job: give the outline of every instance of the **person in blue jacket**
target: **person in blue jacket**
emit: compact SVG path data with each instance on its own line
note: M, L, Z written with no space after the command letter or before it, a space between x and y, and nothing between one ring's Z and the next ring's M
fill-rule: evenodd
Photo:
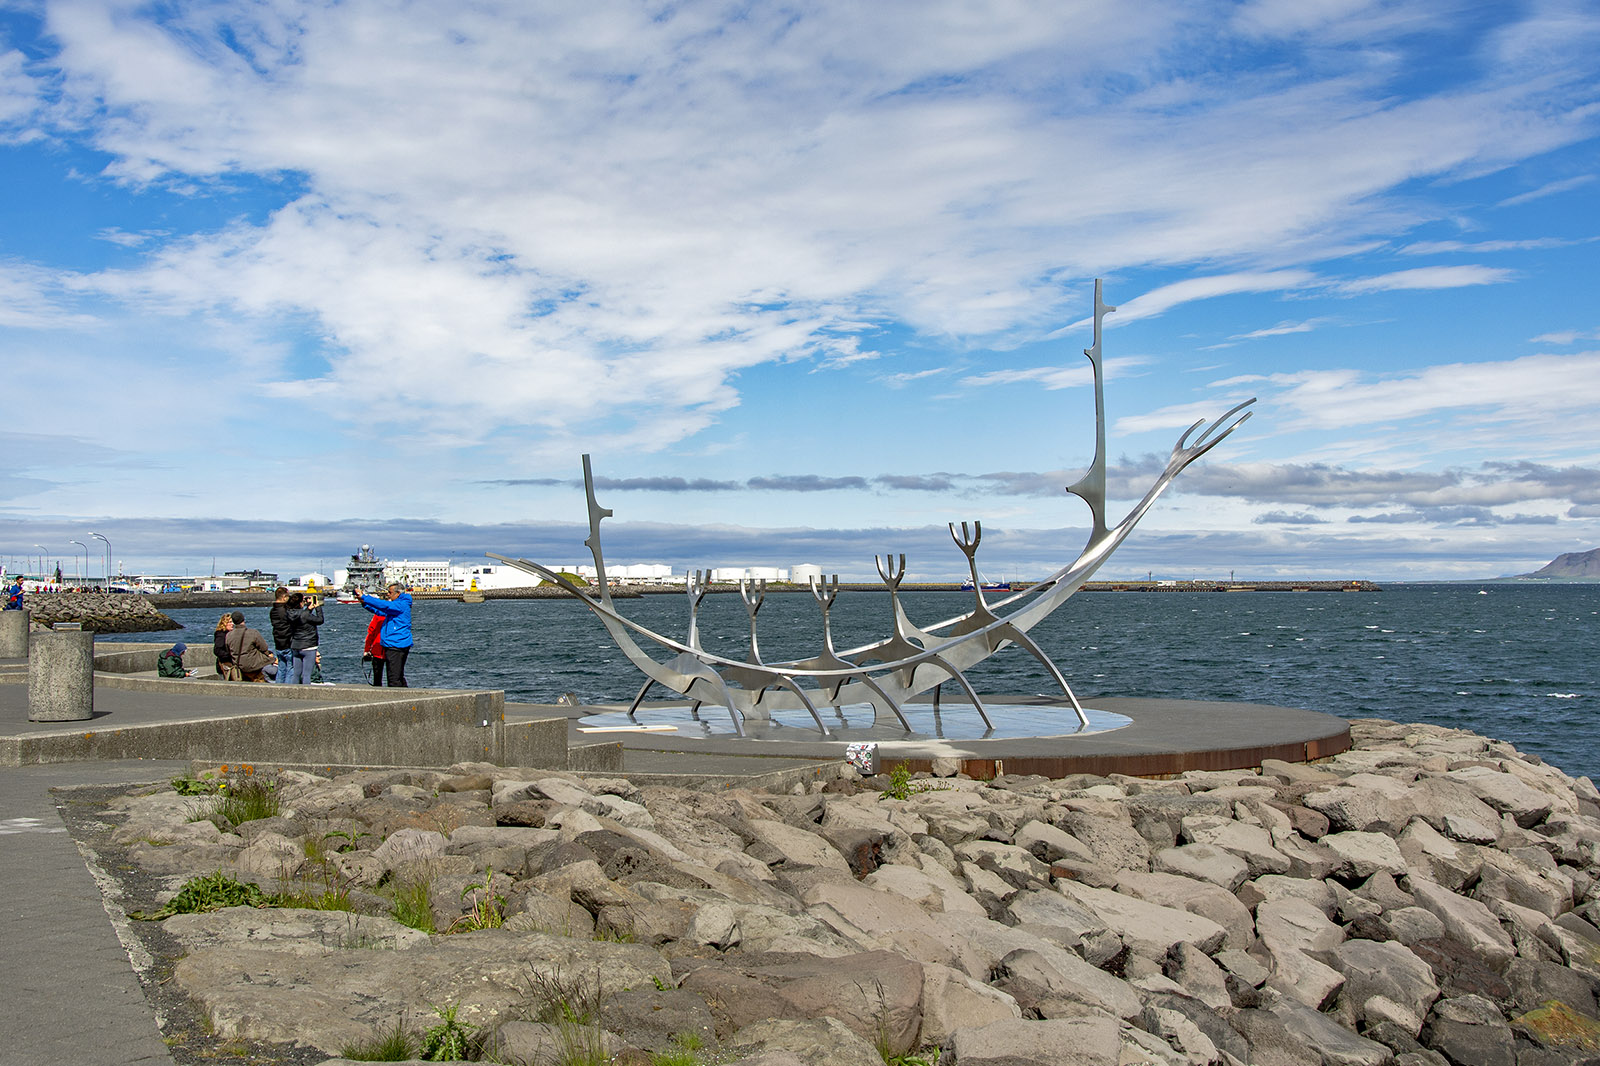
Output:
M6 600L4 610L24 610L24 592L21 576L16 576L12 584L7 590Z
M369 611L384 618L380 634L388 687L408 687L404 674L404 664L413 644L411 625L412 596L396 583L391 583L387 586L384 598L364 593L359 600Z

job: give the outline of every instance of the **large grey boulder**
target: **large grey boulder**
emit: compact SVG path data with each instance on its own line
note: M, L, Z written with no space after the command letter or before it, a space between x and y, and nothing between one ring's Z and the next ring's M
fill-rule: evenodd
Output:
M372 857L392 872L404 864L436 858L447 853L450 839L438 831L415 829L401 829L391 834L373 850Z
M1133 869L1146 870L1150 869L1151 851L1149 842L1131 825L1126 810L1120 810L1120 818L1100 817L1084 811L1070 811L1060 821L1060 826L1088 847L1095 862L1118 869Z
M1231 853L1246 863L1250 876L1258 876L1269 873L1287 873L1290 868L1289 859L1274 846L1270 832L1261 826L1219 817L1201 815L1184 818L1182 824L1183 838L1191 844L1207 844Z
M1376 873L1386 873L1394 877L1406 876L1409 868L1405 858L1394 838L1382 833L1355 830L1328 834L1319 841L1320 845L1333 853L1340 862L1333 875L1349 881L1365 880Z
M1346 938L1343 929L1329 919L1322 909L1307 900L1292 896L1282 897L1264 901L1256 909L1256 931L1261 939L1305 951L1326 951L1336 947Z
M1118 1066L1122 1046L1117 1023L1109 1017L1082 1017L1069 1019L998 1021L983 1026L958 1030L954 1042L955 1059L962 1066Z
M812 1019L763 1019L743 1027L723 1042L723 1056L736 1055L742 1060L750 1056L787 1053L808 1066L882 1066L883 1060L872 1043L835 1018L825 1016Z
M291 908L260 908L240 906L209 912L174 915L163 922L163 929L178 940L188 953L228 947L267 947L290 954L324 954L336 950L362 948L408 950L429 944L429 935L394 921L391 917Z
M751 840L746 851L771 867L779 864L823 867L848 876L854 876L843 854L819 835L777 821L765 819L753 819L743 824Z
M945 1047L959 1029L982 1026L996 1021L1020 1019L1022 1011L1016 1000L1006 992L979 981L955 969L935 964L925 964L922 997L922 1024L918 1041L923 1046Z
M1265 956L1270 976L1265 984L1285 996L1298 1001L1315 1011L1321 1011L1332 1003L1346 981L1341 973L1310 955L1291 940L1268 937L1261 939L1253 950Z
M1326 816L1336 831L1367 831L1393 834L1399 832L1418 811L1408 787L1393 778L1369 773L1355 774L1339 783L1308 793L1302 800L1305 806Z
M1250 877L1249 867L1243 859L1221 848L1208 844L1187 844L1158 851L1152 856L1151 867L1154 871L1174 874L1213 883L1231 892L1235 890Z
M909 899L930 913L959 912L982 915L987 913L984 907L965 892L963 884L937 864L930 864L932 870L898 864L888 864L880 867L863 878L863 883L874 889Z
M1495 900L1503 900L1538 911L1554 919L1572 906L1573 883L1571 879L1554 868L1553 864L1543 870L1515 856L1491 849L1482 849L1483 863L1478 884L1473 893L1474 897L1487 904Z
M1451 1062L1463 1066L1515 1066L1517 1059L1515 1040L1511 1029L1500 1010L1492 1001L1475 994L1437 1001L1421 1037L1425 1045L1444 1054Z
M879 891L853 881L831 881L814 885L801 896L808 913L833 928L848 939L856 939L855 932L865 933L878 948L902 952L918 960L953 966L976 976L982 976L982 963L961 938L948 925L910 901L887 892Z
M1244 1061L1254 1066L1321 1066L1322 1058L1317 1050L1289 1030L1279 1018L1264 1009L1239 1009L1228 1016L1229 1023L1248 1045L1248 1055Z
M1418 818L1406 827L1397 838L1397 844L1409 867L1425 873L1428 878L1453 891L1458 891L1477 877L1483 865L1483 857L1475 846L1463 843L1446 836L1435 829L1424 819Z
M571 940L537 933L511 934L496 930L436 938L404 951L376 950L370 947L333 948L315 954L227 944L191 952L175 966L175 981L210 1019L219 1038L309 1044L330 1053L390 1027L398 1017L431 1018L435 1004L460 1004L460 1018L478 1026L528 1002L530 982L597 982L606 992L671 980L670 969L658 953L641 945Z
M1034 819L1023 824L1014 835L1013 844L1027 850L1042 862L1049 864L1061 859L1069 859L1081 863L1096 864L1103 861L1090 846L1064 830L1047 822Z
M1249 910L1236 895L1215 884L1173 874L1129 870L1118 872L1116 890L1160 906L1181 908L1216 922L1226 930L1223 948L1247 948L1254 937L1254 921Z
M1192 943L1210 955L1219 949L1227 937L1227 930L1215 921L1180 909L1151 903L1117 892L1062 882L1057 887L1062 893L1099 917L1134 951L1155 959L1163 959L1174 945L1181 942Z
M1413 1036L1419 1032L1431 1006L1438 997L1439 989L1429 965L1399 943L1350 940L1333 949L1332 956L1346 983L1340 994L1354 1019L1364 1028L1386 1021L1399 1025Z
M1080 1015L1088 1012L1087 1008L1125 1019L1137 1017L1142 1005L1138 993L1123 980L1093 967L1069 952L1042 943L1033 948L1013 951L1003 958L994 970L994 983L1024 1007L1048 1018Z
M679 960L679 965L689 967L678 987L704 996L717 1016L720 1029L739 1029L767 1018L808 1019L830 1016L839 1020L864 1039L875 1042L881 1035L892 1052L901 1053L914 1048L921 1023L921 999L924 981L922 965L898 953L877 951L836 959L778 954Z
M1465 945L1476 955L1484 959L1492 969L1500 969L1515 955L1514 943L1491 912L1481 902L1461 896L1433 883L1415 877L1409 882L1418 905L1432 913L1444 924L1447 936Z
M1555 802L1551 796L1531 786L1515 775L1478 766L1449 771L1446 775L1446 779L1463 785L1495 811L1512 817L1518 826L1525 828L1538 824L1554 808Z
M1334 1019L1291 998L1285 998L1270 1008L1270 1012L1294 1038L1319 1055L1322 1066L1380 1066L1390 1060L1392 1053L1388 1047L1359 1036L1338 1024Z

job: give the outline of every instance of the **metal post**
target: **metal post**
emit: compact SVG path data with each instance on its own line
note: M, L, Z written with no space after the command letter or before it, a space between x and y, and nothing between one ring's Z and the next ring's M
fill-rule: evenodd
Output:
M75 544L83 548L84 554L84 565L82 574L79 583L81 585L88 575L88 550L87 545L79 541L71 540L70 543ZM75 553L75 567L77 562Z
M88 535L103 542L105 546L104 550L105 556L105 576L103 588L109 592L110 587L111 552L109 539L98 533L91 531Z

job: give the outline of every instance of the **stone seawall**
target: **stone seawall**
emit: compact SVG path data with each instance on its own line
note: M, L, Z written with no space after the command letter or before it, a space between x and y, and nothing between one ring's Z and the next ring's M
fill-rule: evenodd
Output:
M618 1061L643 1062L692 1038L721 1064L947 1062L962 1066L1543 1066L1594 1061L1600 1040L1600 791L1502 743L1454 729L1357 720L1355 748L1315 765L1266 762L1259 771L1189 772L1163 782L1129 777L843 778L778 794L738 788L720 792L466 763L443 769L277 778L278 815L242 825L191 820L204 802L161 789L118 800L96 817L115 824L111 868L142 867L168 878L159 898L127 890L129 905L155 908L183 877L224 869L270 888L340 894L356 914L244 908L169 918L172 981L215 1040L310 1046L327 1052L433 1024L439 1003L474 1034L483 1060L555 1063L561 1042L579 1036ZM426 911L399 923L399 885Z
M101 633L139 632L180 629L181 625L157 609L146 596L135 594L65 592L61 593L28 593L23 600L31 614L34 627L53 628L57 623L80 623L84 629Z

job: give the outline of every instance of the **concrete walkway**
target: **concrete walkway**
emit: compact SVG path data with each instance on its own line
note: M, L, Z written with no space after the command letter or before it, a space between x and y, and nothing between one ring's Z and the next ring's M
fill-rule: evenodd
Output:
M103 902L102 892L64 826L49 788L66 785L136 783L163 780L187 771L187 763L138 761L64 764L0 769L0 976L0 1062L24 1066L125 1066L174 1062Z

